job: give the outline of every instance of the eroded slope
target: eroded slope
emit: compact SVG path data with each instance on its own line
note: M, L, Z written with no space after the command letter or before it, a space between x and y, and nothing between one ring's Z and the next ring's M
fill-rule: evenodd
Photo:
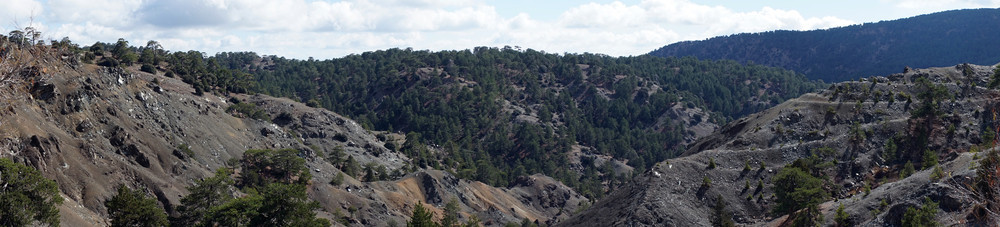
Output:
M937 214L938 222L945 225L973 222L969 212L978 202L967 186L976 173L970 167L975 161L969 147L982 143L981 135L995 126L990 112L997 107L995 91L985 88L994 67L959 65L954 67L908 70L904 73L837 84L822 92L807 94L762 112L735 121L690 146L685 156L659 163L651 170L636 178L632 184L613 193L590 209L561 224L568 226L710 226L711 208L718 197L722 199L738 224L755 225L777 225L790 223L782 217L775 217L770 211L775 205L772 179L780 168L796 160L814 155L831 164L823 173L830 184L825 189L831 193L831 200L820 205L826 224L832 224L836 207L842 203L852 223L870 225L899 225L901 216L907 208L919 206L926 196L939 203L942 211ZM920 82L921 78L944 87L953 98L940 101L940 115L911 117L911 113L922 105L918 95L927 89ZM930 167L920 172L921 156L928 149L941 160L943 179L932 179ZM902 179L900 174L906 161L917 165L917 173ZM896 158L885 155L890 140L897 146ZM708 167L714 162L715 168Z

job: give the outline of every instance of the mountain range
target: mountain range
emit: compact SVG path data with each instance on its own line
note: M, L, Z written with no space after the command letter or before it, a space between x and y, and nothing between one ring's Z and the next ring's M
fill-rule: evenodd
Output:
M996 55L993 50L1000 49L1000 41L995 36L1000 30L1000 9L967 9L941 12L901 19L811 31L777 31L737 34L717 37L699 41L685 41L668 45L648 53L657 56L692 56L701 59L725 59L783 68L802 73L812 79L821 79L827 82L838 82L898 72L906 67L916 68L939 67L966 63L984 65L1000 64L1000 55Z

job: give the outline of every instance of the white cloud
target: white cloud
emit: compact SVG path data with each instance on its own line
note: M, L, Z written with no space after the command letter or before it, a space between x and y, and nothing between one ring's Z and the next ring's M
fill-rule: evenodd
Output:
M321 58L337 57L353 53L397 47L434 50L471 48L478 46L520 46L554 53L571 52L588 52L615 55L639 55L675 41L706 38L740 32L754 32L778 29L802 30L845 25L852 22L832 17L806 17L795 11L765 7L757 11L737 12L725 7L700 4L685 0L645 0L635 5L619 2L582 4L562 12L551 12L558 18L551 20L540 20L524 12L508 17L501 16L495 7L482 0L349 0L336 1L314 0L49 0L46 5L30 0L14 0L15 5L26 5L44 9L47 22L55 25L50 33L54 37L67 36L79 43L87 45L97 41L112 42L123 36L135 44L157 39L165 48L176 51L198 50L213 54L219 51L252 51L298 58L313 56Z
M133 23L134 13L143 2L140 0L49 0L46 5L49 13L45 14L50 22L59 23L82 24L91 23L106 27L125 28Z
M560 16L559 26L551 28L564 34L573 34L577 30L565 30L574 28L587 30L581 34L580 40L569 41L583 47L598 47L592 51L615 55L641 54L666 44L684 39L702 39L714 36L746 32L757 32L780 29L795 30L807 30L848 25L854 22L834 17L805 17L795 10L783 10L766 7L756 11L744 12L735 12L725 7L704 5L685 0L645 0L635 5L627 5L618 1L606 4L588 3L568 10ZM562 36L558 33L550 36Z
M589 27L631 27L646 24L648 21L645 14L648 11L636 5L628 6L623 3L617 1L609 4L604 4L590 3L573 8L565 12L561 15L559 23L572 27L584 28Z
M895 5L897 7L911 9L922 9L936 11L958 8L995 8L1000 6L1000 0L881 0L884 2L888 2Z
M731 33L748 32L759 32L779 29L794 30L807 30L843 26L853 24L854 22L833 17L811 18L806 18L796 11L790 11L774 9L769 7L765 7L759 11L740 13L731 13L720 17L709 26L708 35L719 35Z
M33 17L39 16L44 10L43 5L37 1L33 0L10 0L2 4L4 5L0 9L0 27L5 28L5 30L12 30L34 25L30 24Z

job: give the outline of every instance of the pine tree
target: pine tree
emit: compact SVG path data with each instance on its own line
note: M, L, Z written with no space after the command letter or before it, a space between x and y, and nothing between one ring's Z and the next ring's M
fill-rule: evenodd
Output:
M58 205L62 203L63 199L59 194L57 184L53 181L45 178L35 169L13 161L7 158L0 158L0 185L4 186L0 193L0 226L26 226L35 222L47 224L51 226L60 226Z
M841 227L851 226L850 219L849 221L849 216L844 210L845 208L843 204L840 204L837 209L836 211L835 222L836 226Z
M444 209L444 216L441 221L441 226L446 227L451 227L459 225L458 217L459 207L458 201L453 197L446 205Z
M147 227L156 226L168 226L167 216L165 212L157 203L155 199L147 197L146 193L139 190L133 190L123 185L118 187L117 194L113 197L105 202L104 204L108 211L109 216L111 220L111 226L143 226Z
M221 168L216 171L215 176L199 180L195 185L187 188L190 193L181 199L181 205L178 209L182 216L173 223L176 226L191 226L200 223L207 211L212 208L224 204L233 198L230 191L235 181L229 177L231 170L225 168Z
M716 204L712 208L713 214L712 212L712 217L711 222L713 227L733 227L736 225L732 219L732 215L725 210L725 204L722 197L718 196L716 200Z
M407 223L407 227L438 227L439 225L432 220L433 214L429 211L423 206L422 202L418 202L418 204L414 208L411 218L411 220Z

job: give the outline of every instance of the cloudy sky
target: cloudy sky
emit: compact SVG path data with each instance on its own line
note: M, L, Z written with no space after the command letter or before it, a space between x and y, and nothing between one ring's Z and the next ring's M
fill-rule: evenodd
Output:
M333 58L355 53L397 47L435 50L472 48L478 46L517 46L555 53L602 53L614 56L640 55L664 45L679 41L704 39L720 35L781 29L806 30L901 18L951 9L1000 7L1000 0L853 0L831 1L661 0L578 1L560 0L210 0L5 0L4 7L0 9L0 29L7 31L30 25L39 28L47 39L67 37L86 46L96 41L111 42L123 37L138 46L151 39L159 41L166 49L174 51L198 50L211 54L222 51L246 51L304 59L310 57L321 59Z

